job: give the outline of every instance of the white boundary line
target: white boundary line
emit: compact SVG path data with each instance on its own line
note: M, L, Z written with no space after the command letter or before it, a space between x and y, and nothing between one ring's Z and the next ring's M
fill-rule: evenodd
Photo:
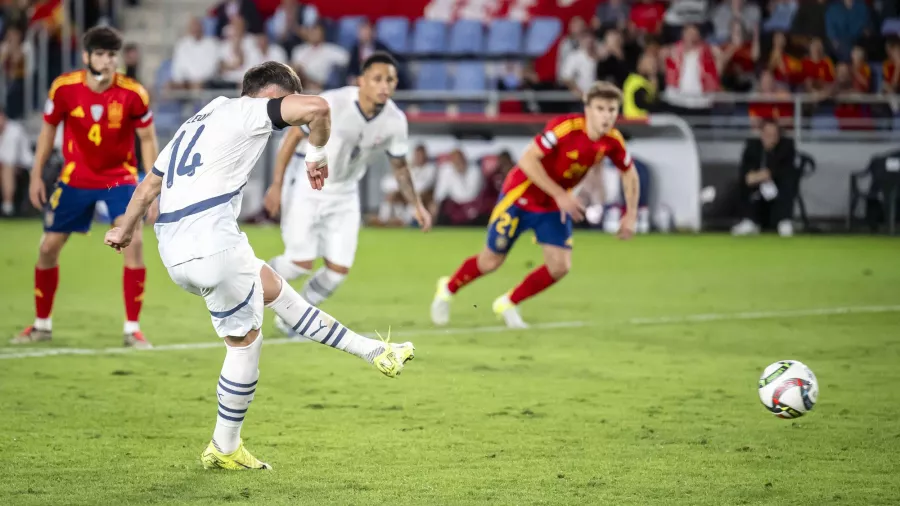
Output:
M794 318L801 317L869 313L900 312L900 305L888 305L884 306L853 306L794 310L724 313L716 313L663 317L633 318L627 322L633 325L654 325L680 323L697 323L721 321L750 320L781 318Z
M0 352L0 360L9 359L35 358L51 356L68 355L107 355L131 353L139 351L152 353L164 351L220 348L224 346L221 340L213 339L206 342L160 345L148 350L139 350L123 347L86 349L82 348L29 348L25 349L11 348L5 348L1 350L16 350L10 353ZM391 337L442 335L479 334L504 332L523 329L510 329L504 326L465 327L412 330L402 330L391 333ZM571 322L554 322L533 324L529 329L580 328L591 324L587 322L569 321ZM304 340L284 338L264 338L263 345L298 344L306 344ZM364 335L374 338L376 334L372 333Z
M634 318L627 320L628 324L641 326L686 323L701 323L723 321L758 320L765 319L854 314L900 312L900 305L886 305L884 306L854 306L775 311L696 314L692 315ZM139 350L124 347L88 349L82 348L0 348L0 360L44 357L66 355L108 355L132 353ZM402 330L392 333L393 337L500 333L515 330L499 326L439 328L412 330ZM155 352L220 348L224 345L216 338L205 342L164 345L157 346L147 352ZM532 324L530 330L570 328L581 328L591 326L592 322L580 321L563 321ZM302 344L302 340L283 338L266 338L263 345ZM375 334L366 334L373 338Z

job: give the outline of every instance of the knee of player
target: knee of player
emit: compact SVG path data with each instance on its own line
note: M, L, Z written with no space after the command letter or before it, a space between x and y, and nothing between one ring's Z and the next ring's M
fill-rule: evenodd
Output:
M571 269L571 258L567 257L555 259L548 262L547 265L548 270L554 279L558 280L566 276Z
M47 234L41 241L39 247L39 254L41 258L55 260L59 255L65 241L64 239L60 239L54 234Z
M483 273L488 273L497 270L505 261L505 255L499 254L489 250L485 250L478 256L478 268Z

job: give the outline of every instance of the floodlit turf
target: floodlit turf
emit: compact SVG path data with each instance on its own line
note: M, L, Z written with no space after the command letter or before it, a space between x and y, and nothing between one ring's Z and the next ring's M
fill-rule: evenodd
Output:
M539 258L538 250L525 239L501 272L462 291L455 304L451 327L472 329L445 335L425 333L434 281L480 247L483 233L474 230L438 231L427 236L411 230L364 230L357 266L326 309L355 330L403 331L417 345L417 357L397 381L384 378L362 361L318 345L281 344L264 347L259 388L243 430L248 449L275 467L275 473L206 472L197 458L209 440L215 420L215 385L224 352L221 348L0 359L0 505L260 504L264 505L635 504L735 505L740 504L898 504L900 483L900 311L733 320L730 313L900 305L900 241L883 238L752 238L668 236L642 237L629 243L587 233L577 233L573 275L522 309L529 322L586 322L586 327L490 333L482 328L498 324L489 311L492 298L516 283ZM121 258L102 246L102 228L89 237L74 237L63 254L52 347L101 349L121 345ZM149 275L142 326L155 345L217 342L202 301L179 290L167 277L148 238ZM38 222L0 223L0 355L18 352L5 340L32 319L32 266L40 232ZM819 377L821 400L811 414L794 422L776 419L759 404L755 382L766 364L785 357L805 361ZM247 230L258 255L266 260L280 251L279 231L268 228ZM705 313L725 314L720 321L637 325L630 319ZM267 315L266 339L278 338Z

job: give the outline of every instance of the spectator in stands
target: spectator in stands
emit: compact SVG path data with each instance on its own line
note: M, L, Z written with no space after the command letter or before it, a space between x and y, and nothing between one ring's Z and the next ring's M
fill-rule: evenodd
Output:
M609 29L605 32L603 43L599 45L597 53L597 61L595 73L596 80L602 80L611 82L621 87L628 75L630 70L633 66L629 64L625 49L623 37L621 33L618 29Z
M793 140L782 136L780 128L774 121L764 120L759 138L751 138L746 141L741 161L739 183L742 220L732 228L732 235L750 235L759 233L761 224L765 223L776 224L779 235L786 238L793 235L792 213L796 192L797 177L794 165L795 155L795 148Z
M560 82L565 85L580 101L596 79L597 71L597 44L592 34L584 31L580 37L578 49L567 54L559 76Z
M838 121L841 130L870 130L874 126L869 108L858 103L840 101L842 96L852 96L858 93L851 66L846 63L839 63L836 68L836 76L833 87L830 91L832 96L838 101L835 107L834 114Z
M865 49L860 44L855 44L851 52L851 62L850 69L852 76L854 92L863 93L869 93L873 92L872 72L871 68L867 62Z
M693 26L698 30L703 26L708 24L709 16L707 2L706 0L672 0L664 16L663 38L665 43L675 42L681 37L685 29L689 26Z
M772 44L765 62L765 68L773 73L774 78L779 81L792 86L803 83L803 67L802 62L788 53L787 48L787 37L785 33L781 32L775 32L772 37Z
M833 61L825 54L822 40L814 37L809 45L808 56L802 60L804 80L804 88L807 92L820 95L827 94L835 80L835 70Z
M124 67L124 74L128 77L135 80L139 80L138 74L141 57L139 47L134 43L129 43L124 45L122 52L122 63Z
M797 0L773 0L770 4L769 16L762 27L767 31L774 31L779 29L783 30L790 29L792 23L798 7Z
M746 33L753 33L754 30L758 30L761 19L761 13L758 5L752 3L748 3L743 0L726 0L721 3L713 10L711 18L714 36L720 41L727 41L733 36L732 22L738 22Z
M570 54L577 51L581 46L581 41L582 37L588 30L584 19L579 16L575 16L568 22L568 30L566 34L560 41L557 54L557 70L556 75L558 80L562 80L560 78L564 64Z
M817 37L823 40L828 40L828 33L826 27L826 15L829 5L829 0L801 0L791 24L791 33L805 38L804 43L808 43L809 39Z
M883 63L882 67L883 77L883 81L881 85L882 92L889 95L896 95L900 90L900 40L894 39L888 41L886 50L887 54L887 58Z
M384 200L379 207L378 220L381 225L399 225L408 223L414 215L414 208L407 203L399 190L399 186L393 173L387 173L381 180L381 189L384 196ZM414 188L421 198L425 206L432 207L432 203L437 170L434 165L428 158L427 150L423 144L419 144L415 149L409 164L409 168Z
M239 17L243 19L247 32L255 34L264 32L263 20L255 3L251 0L225 0L214 9L213 14L216 18L216 35L221 38L226 37L225 30L226 26L233 24L234 20Z
M775 121L783 127L791 125L794 119L794 108L791 93L786 84L776 80L772 71L765 69L761 74L749 108L749 113L752 126L756 129L760 128L763 121Z
M315 5L307 3L300 3L296 0L283 0L269 22L270 31L269 35L290 54L294 47L306 40L308 29L318 22L318 11Z
M174 88L199 89L209 82L215 79L219 66L219 55L221 51L217 40L204 34L203 27L200 19L192 16L188 21L186 36L180 37L175 46L172 62L172 73L170 86Z
M274 61L287 64L288 62L288 57L285 49L279 45L271 43L267 34L263 33L254 35L256 43L259 60L254 65L263 63L267 61Z
M8 118L2 108L0 108L0 189L2 197L2 205L0 205L0 214L7 217L15 214L14 198L16 187L17 171L28 170L32 164L33 155L27 135L23 126L19 123Z
M243 80L243 76L246 71L261 60L262 56L259 52L259 47L255 37L246 31L246 25L243 18L235 15L231 20L231 24L224 30L225 38L220 44L219 56L220 64L220 83L216 87L237 88Z
M723 87L729 91L746 92L753 88L756 64L759 58L759 28L754 26L752 40L747 40L743 25L735 19L731 26L731 33L727 42L721 46L717 56Z
M469 223L477 219L480 213L476 202L484 183L482 173L477 167L469 165L461 150L457 149L451 153L449 162L439 168L434 193L434 200L431 211L433 216L438 216L438 223L451 224L462 224Z
M658 0L638 0L636 4L631 6L629 19L630 25L637 34L659 35L663 25L663 20L666 10L666 4Z
M23 32L18 26L9 26L0 46L0 68L5 76L7 89L6 102L9 106L8 114L13 118L21 118L24 113L24 81L29 59L31 55L31 47L23 39Z
M625 31L629 23L630 11L630 7L625 0L607 0L598 4L594 16L591 21L591 25L593 29L598 35L602 36L607 29L614 28L621 31Z
M372 24L367 20L359 25L357 36L357 41L350 53L350 57L348 67L348 82L352 85L356 85L357 79L361 72L361 65L370 55L376 51L382 51L390 53L389 48L375 38Z
M645 52L638 61L636 72L631 73L623 85L623 96L622 115L627 119L646 119L649 113L658 110L658 102L659 80L657 58L652 54Z
M864 0L842 0L831 3L826 12L826 30L833 49L841 61L848 61L852 46L870 27L871 22L869 9Z
M295 47L291 55L291 62L303 80L304 87L312 91L319 91L324 89L333 71L342 67L346 67L349 61L349 55L347 51L338 45L325 41L325 28L320 22L309 29L307 43Z
M682 40L670 48L666 60L666 82L665 99L674 113L690 116L709 112L712 104L708 94L719 91L720 85L716 57L711 46L705 43L701 38L699 29L695 25L689 24L684 27Z

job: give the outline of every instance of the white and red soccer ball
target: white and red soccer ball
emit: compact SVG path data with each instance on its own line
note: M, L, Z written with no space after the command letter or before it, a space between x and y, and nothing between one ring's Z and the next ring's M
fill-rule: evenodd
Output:
M783 360L774 363L765 368L759 380L758 389L761 402L768 410L778 417L788 419L801 417L813 408L817 400L819 389L816 377L809 367L801 362L793 360Z

